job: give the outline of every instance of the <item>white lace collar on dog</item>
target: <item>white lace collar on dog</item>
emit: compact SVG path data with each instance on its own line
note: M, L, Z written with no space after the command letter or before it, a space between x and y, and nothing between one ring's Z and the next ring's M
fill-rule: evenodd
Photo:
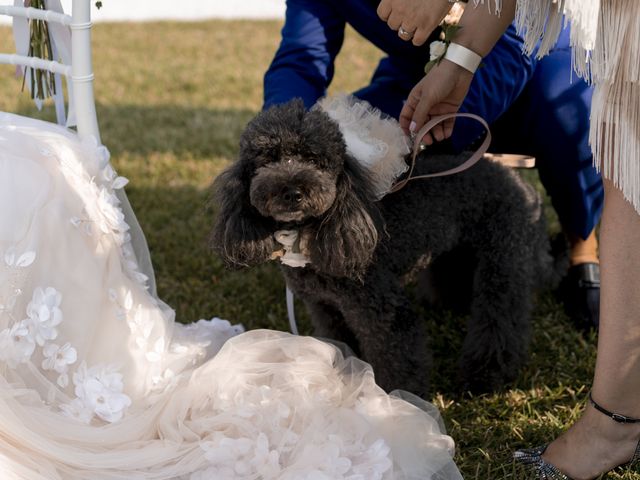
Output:
M303 267L311 262L307 249L307 243L304 235L300 235L298 230L279 230L274 233L274 239L284 247L272 254L272 259L280 258L281 263L291 267Z

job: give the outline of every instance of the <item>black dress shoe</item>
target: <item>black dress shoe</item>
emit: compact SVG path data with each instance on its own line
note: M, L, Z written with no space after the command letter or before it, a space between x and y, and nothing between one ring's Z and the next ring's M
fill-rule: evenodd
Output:
M579 329L586 331L593 329L598 329L599 323L600 291L600 273L599 264L595 263L582 263L569 268L568 274L562 280L558 291L560 299L564 305L565 311Z

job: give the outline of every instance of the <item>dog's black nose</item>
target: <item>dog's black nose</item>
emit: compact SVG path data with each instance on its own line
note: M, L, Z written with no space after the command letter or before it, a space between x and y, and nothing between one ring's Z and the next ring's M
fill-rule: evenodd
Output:
M292 204L298 204L302 201L303 197L302 192L298 188L292 187L288 187L283 190L282 195L282 199L286 202Z

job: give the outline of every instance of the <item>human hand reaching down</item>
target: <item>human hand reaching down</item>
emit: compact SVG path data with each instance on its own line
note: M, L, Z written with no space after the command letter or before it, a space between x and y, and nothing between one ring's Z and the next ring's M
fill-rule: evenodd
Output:
M444 114L457 113L469 89L474 73L482 58L488 54L515 16L515 0L503 0L502 9L499 15L486 8L465 8L454 37L450 42L446 54L411 91L400 114L399 123L406 133L417 132L432 117ZM427 145L443 140L451 136L455 119L448 119L434 127L421 141ZM378 13L386 2L392 5L387 23L397 23L397 18L393 17L393 13L402 11L392 6L398 3L405 6L412 5L414 0L382 0ZM437 0L416 0L424 5ZM405 19L407 14L401 16L398 12L398 18ZM450 52L455 45L457 53ZM419 21L426 21L419 17L414 13ZM433 27L428 23L427 28Z
M412 89L402 110L399 119L400 125L407 134L418 132L422 126L433 117L444 114L457 113L469 89L473 77L472 73L456 64L445 59L437 66L431 69L429 73ZM420 141L426 145L430 145L435 141L441 141L451 136L454 124L454 119L448 119L437 125Z

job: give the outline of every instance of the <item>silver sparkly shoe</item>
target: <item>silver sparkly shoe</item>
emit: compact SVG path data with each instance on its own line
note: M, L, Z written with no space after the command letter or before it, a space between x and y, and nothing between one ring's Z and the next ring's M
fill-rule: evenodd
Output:
M556 467L543 459L542 456L548 446L546 445L535 448L517 450L514 454L514 460L533 469L537 480L572 480L570 477L563 473ZM590 392L589 399L592 406L598 411L606 415L618 423L640 423L640 419L637 419L614 413L607 410L594 401ZM619 466L631 467L640 464L640 443L639 441L633 456L630 461Z
M534 471L538 480L571 480L571 478L564 474L553 465L545 461L542 457L542 455L548 446L546 445L535 448L517 450L514 454L514 460L524 465L530 466Z

